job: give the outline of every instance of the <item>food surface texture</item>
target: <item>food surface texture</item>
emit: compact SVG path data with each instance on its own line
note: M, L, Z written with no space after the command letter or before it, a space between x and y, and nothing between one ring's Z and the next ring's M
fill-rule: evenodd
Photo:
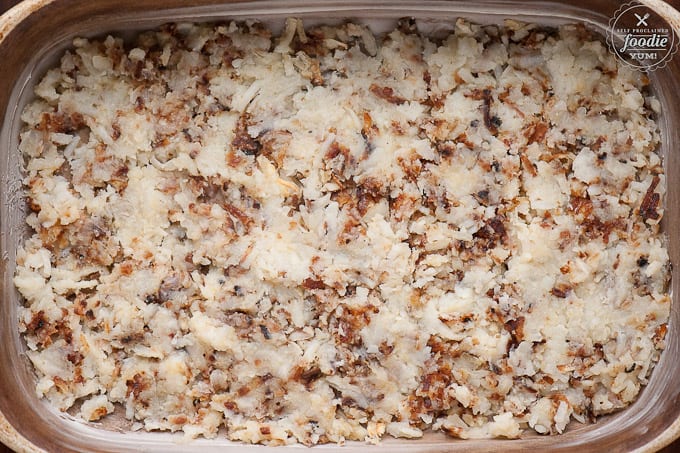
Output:
M257 21L210 24L168 24L126 42L119 38L78 39L35 88L35 99L23 110L20 150L23 156L29 233L19 249L14 283L22 296L18 324L37 376L36 391L55 407L88 421L127 420L130 429L183 431L187 436L224 437L239 441L272 444L377 441L385 435L415 439L432 429L460 438L519 437L524 433L561 434L572 419L583 423L631 404L645 384L663 348L669 313L669 259L660 226L666 183L659 151L658 105L645 74L621 65L597 36L578 24L551 29L507 20L503 25L481 26L459 19L428 35L415 20L401 20L390 33L377 35L358 22L306 28L292 17L275 33Z

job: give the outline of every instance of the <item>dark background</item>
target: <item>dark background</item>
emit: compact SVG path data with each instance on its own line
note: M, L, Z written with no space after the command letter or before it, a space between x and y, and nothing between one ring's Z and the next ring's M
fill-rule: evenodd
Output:
M19 2L18 0L0 0L0 14ZM680 452L680 438L679 440L670 445L662 450L661 453L667 453ZM666 0L666 2L673 6L676 9L680 10L680 0ZM0 443L0 453L12 453L9 449Z

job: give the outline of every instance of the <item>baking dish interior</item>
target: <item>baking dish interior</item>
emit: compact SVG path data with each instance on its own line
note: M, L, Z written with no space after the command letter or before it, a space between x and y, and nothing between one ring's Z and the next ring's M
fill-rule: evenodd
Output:
M240 451L279 450L260 446L244 446L219 438L211 440L200 439L186 443L181 436L163 433L125 432L127 422L122 419L87 425L58 412L36 396L31 366L23 354L25 347L16 328L18 295L12 283L17 247L26 231L23 219L25 214L21 188L21 158L17 150L21 110L32 97L32 88L49 66L54 65L75 36L89 37L112 33L128 37L138 30L152 28L168 21L205 21L258 18L277 30L288 16L301 17L307 25L338 22L349 19L368 24L376 33L391 29L399 17L412 16L420 20L421 26L431 32L450 29L456 17L462 17L478 23L499 23L508 18L536 22L544 26L580 21L604 36L610 19L620 4L614 0L579 1L568 3L541 1L390 1L314 1L195 2L193 7L183 7L181 0L136 2L125 0L104 2L34 2L29 15L4 36L0 35L0 61L4 61L0 82L0 222L0 278L2 293L0 309L0 411L15 429L36 446L47 450L112 451L130 450L165 451L196 451L201 450ZM456 440L440 434L428 434L421 440L384 439L381 451L449 451L453 449L486 451L540 449L559 451L629 449L646 446L666 430L680 415L680 334L677 327L680 322L680 307L673 303L665 350L646 387L632 406L589 425L572 424L566 434L552 437L529 435L519 440ZM675 98L680 90L680 56L650 75L653 88L663 108L659 121L662 137L662 152L668 182L664 226L669 238L669 250L674 269L672 275L672 292L677 293L680 231L680 188L673 184L680 172L678 157L673 148L680 143L680 107ZM360 443L350 443L340 451L362 451L366 446ZM315 447L330 451L341 450L337 445Z

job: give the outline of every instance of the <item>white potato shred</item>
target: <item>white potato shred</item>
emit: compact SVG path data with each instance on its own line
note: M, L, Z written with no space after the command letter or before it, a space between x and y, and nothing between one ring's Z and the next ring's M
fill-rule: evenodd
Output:
M644 386L663 348L670 307L670 266L664 234L660 230L666 182L659 153L658 106L646 76L619 63L597 36L578 24L552 28L514 22L484 27L461 20L450 23L447 36L429 36L415 20L401 20L393 31L378 36L356 22L309 28L291 17L278 36L256 21L210 24L168 24L124 43L121 38L78 39L35 88L35 99L23 110L20 150L23 154L29 235L19 248L14 282L22 297L18 323L37 377L36 391L57 408L91 422L119 415L134 429L182 431L189 437L216 437L263 444L377 442L385 435L416 439L429 429L461 438L519 437L528 432L561 434L572 420L583 423L631 404Z

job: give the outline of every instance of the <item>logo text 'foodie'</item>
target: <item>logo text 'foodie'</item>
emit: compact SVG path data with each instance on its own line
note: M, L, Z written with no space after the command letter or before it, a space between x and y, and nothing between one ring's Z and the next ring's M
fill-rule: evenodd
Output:
M647 7L636 2L632 2L621 6L610 22L610 27L608 33L608 41L615 54L625 63L636 68L653 71L666 65L678 47L678 39L672 27L666 23L662 17Z

